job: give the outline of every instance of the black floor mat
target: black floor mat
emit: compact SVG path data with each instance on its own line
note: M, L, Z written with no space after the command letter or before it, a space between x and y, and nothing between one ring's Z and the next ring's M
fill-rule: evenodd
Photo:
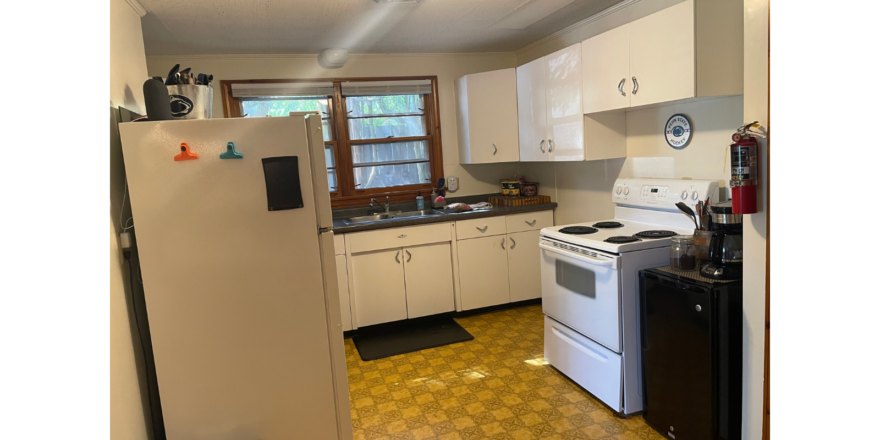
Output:
M442 319L404 324L396 328L364 332L353 337L353 341L363 361L369 361L465 341L473 340L475 338L450 317Z

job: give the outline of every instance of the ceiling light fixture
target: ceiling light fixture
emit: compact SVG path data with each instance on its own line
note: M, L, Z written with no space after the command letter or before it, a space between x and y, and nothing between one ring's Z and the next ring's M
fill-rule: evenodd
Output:
M318 55L318 61L320 66L326 69L335 69L343 67L346 62L347 62L349 54L348 50L344 49L325 49Z

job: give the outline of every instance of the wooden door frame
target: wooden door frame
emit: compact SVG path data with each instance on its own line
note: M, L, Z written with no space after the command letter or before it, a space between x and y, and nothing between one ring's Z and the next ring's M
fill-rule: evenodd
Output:
M766 325L764 332L764 440L770 440L771 430L771 404L770 406L772 376L771 371L771 330L770 291L771 282L770 273L771 261L770 257L771 229L771 185L770 172L771 168L770 149L772 133L771 124L773 117L773 31L772 0L767 1L768 23L767 65L768 69L767 78L768 89L767 104L767 276L765 312L766 318Z

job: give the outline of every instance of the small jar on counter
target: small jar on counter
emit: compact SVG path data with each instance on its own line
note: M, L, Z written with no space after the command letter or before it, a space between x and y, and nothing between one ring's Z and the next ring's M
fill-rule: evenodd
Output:
M675 236L671 238L672 243L670 249L670 266L674 269L687 271L696 269L696 250L694 244L694 236Z

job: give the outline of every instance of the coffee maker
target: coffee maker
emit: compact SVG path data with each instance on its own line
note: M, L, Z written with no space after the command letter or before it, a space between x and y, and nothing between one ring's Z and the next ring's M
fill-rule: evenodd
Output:
M700 273L704 277L722 280L731 280L742 279L743 246L742 223L742 214L733 214L733 208L731 200L710 206L715 227L715 232L711 239L709 247L709 261L701 266Z

